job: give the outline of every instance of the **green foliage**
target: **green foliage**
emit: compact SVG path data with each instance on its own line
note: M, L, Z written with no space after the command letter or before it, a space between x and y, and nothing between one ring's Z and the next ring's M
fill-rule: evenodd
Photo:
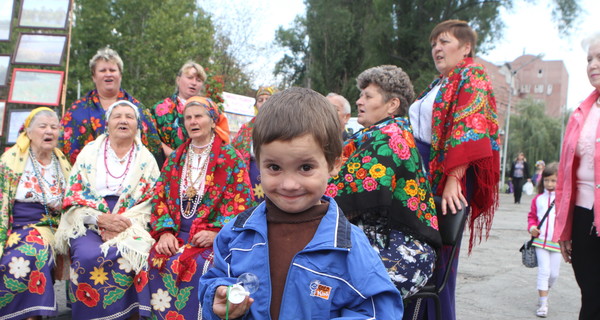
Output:
M515 106L515 112L511 115L508 142L508 156L507 165L509 165L519 152L523 152L531 164L538 160L543 160L548 163L558 160L559 156L561 137L561 124L560 119L555 119L548 116L544 112L545 106L542 102L531 99L525 99Z
M0 308L3 308L13 300L15 296L16 295L11 293L7 293L1 296L0 297Z
M175 89L175 77L179 69L187 60L192 59L204 66L208 64L213 48L214 29L211 21L203 10L199 9L194 0L76 0L74 13L76 18L72 33L71 64L69 77L67 105L76 99L77 81L81 82L82 94L94 88L88 62L101 47L109 46L118 52L124 64L122 87L138 99L148 106L172 94Z
M188 302L191 290L194 288L190 286L179 290L179 291L176 297L175 305L178 310L182 310Z
M438 22L450 19L459 19L468 21L478 33L478 51L484 52L493 48L495 40L501 38L504 25L500 19L499 13L501 8L511 9L515 0L494 1L486 0L374 0L370 1L362 0L351 1L337 0L306 0L306 20L299 18L291 29L278 29L276 43L290 51L292 55L286 55L277 63L276 74L283 77L285 86L302 84L322 93L335 92L342 94L350 101L356 101L359 91L355 87L355 79L359 73L368 68L380 65L391 64L402 67L410 76L417 94L423 91L426 87L438 74L431 59L429 37L431 31ZM553 16L563 34L570 31L580 10L577 0L554 0Z
M103 303L103 307L105 308L110 305L111 305L123 297L126 292L126 290L121 288L116 287L115 289L110 291L104 296Z
M120 273L113 271L112 270L112 275L114 279L116 284L123 287L129 287L133 282L133 277L129 276L125 274Z

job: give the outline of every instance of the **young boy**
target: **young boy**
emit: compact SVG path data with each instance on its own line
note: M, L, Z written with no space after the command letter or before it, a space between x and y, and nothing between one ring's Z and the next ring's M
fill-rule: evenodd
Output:
M371 247L364 233L357 227L350 224L333 199L323 195L329 178L336 175L340 167L342 146L340 124L333 106L321 95L309 89L292 88L274 95L265 103L256 119L253 135L253 141L266 200L257 206L239 215L219 232L214 243L214 266L200 280L200 299L205 319L232 319L244 316L244 319L331 319L335 318L386 319L402 319L403 309L400 294L391 282L379 256ZM236 283L238 276L248 272L256 275L260 282L258 290L239 304L227 303L228 286Z

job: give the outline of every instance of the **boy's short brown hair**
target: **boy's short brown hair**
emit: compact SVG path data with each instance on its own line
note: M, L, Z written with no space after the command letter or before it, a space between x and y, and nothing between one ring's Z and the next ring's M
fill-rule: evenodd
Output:
M324 96L310 89L294 87L275 94L265 102L256 118L253 131L253 146L257 160L259 161L261 146L278 140L288 141L309 133L321 147L330 170L334 167L336 159L340 157L342 152L342 129L335 109Z

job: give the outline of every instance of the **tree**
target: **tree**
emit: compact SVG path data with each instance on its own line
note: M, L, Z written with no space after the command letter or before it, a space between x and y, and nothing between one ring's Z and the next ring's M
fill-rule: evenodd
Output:
M543 102L538 101L531 99L523 99L515 106L516 112L511 115L511 124L508 143L508 156L514 158L519 152L523 152L530 161L542 159L547 163L558 160L561 137L561 120L549 117L545 113L545 106Z
M207 65L212 54L214 29L211 21L204 11L198 8L194 0L77 0L75 4L75 22L72 33L71 64L69 75L68 101L75 101L77 84L79 81L84 92L93 88L88 63L98 49L108 46L117 51L123 60L124 64L122 87L149 107L174 92L176 74L185 61L192 59L203 65Z
M281 60L276 63L274 70L274 75L282 77L282 87L299 86L311 88L311 84L307 75L307 71L310 59L308 47L308 37L306 29L306 23L304 17L298 16L294 21L293 26L289 29L285 29L280 26L276 32L275 42L278 46L289 49Z
M438 74L433 65L430 54L429 34L436 24L447 19L459 19L468 21L478 33L479 39L478 47L484 52L493 48L493 40L501 38L503 25L499 15L500 8L510 9L515 1L511 0L496 1L492 0L374 0L370 1L318 0L306 0L306 26L308 41L306 52L301 53L297 42L279 43L287 48L297 56L311 57L303 66L294 65L299 61L285 58L278 62L278 71L283 78L293 77L293 74L308 68L308 83L312 84L313 89L322 93L336 91L343 94L351 101L358 97L358 91L354 89L356 76L365 69L378 65L391 64L402 67L410 76L417 93L421 92ZM563 33L570 31L580 10L577 0L554 0L553 16ZM280 31L293 33L293 29Z

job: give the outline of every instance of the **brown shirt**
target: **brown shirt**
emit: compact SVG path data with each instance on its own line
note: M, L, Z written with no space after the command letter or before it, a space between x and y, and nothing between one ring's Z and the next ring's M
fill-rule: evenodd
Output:
M277 320L280 312L280 309L285 283L292 259L300 251L311 241L319 225L321 220L326 213L329 205L329 202L322 202L302 212L293 214L288 213L281 210L267 198L266 203L270 272L272 291L270 310L271 318Z

